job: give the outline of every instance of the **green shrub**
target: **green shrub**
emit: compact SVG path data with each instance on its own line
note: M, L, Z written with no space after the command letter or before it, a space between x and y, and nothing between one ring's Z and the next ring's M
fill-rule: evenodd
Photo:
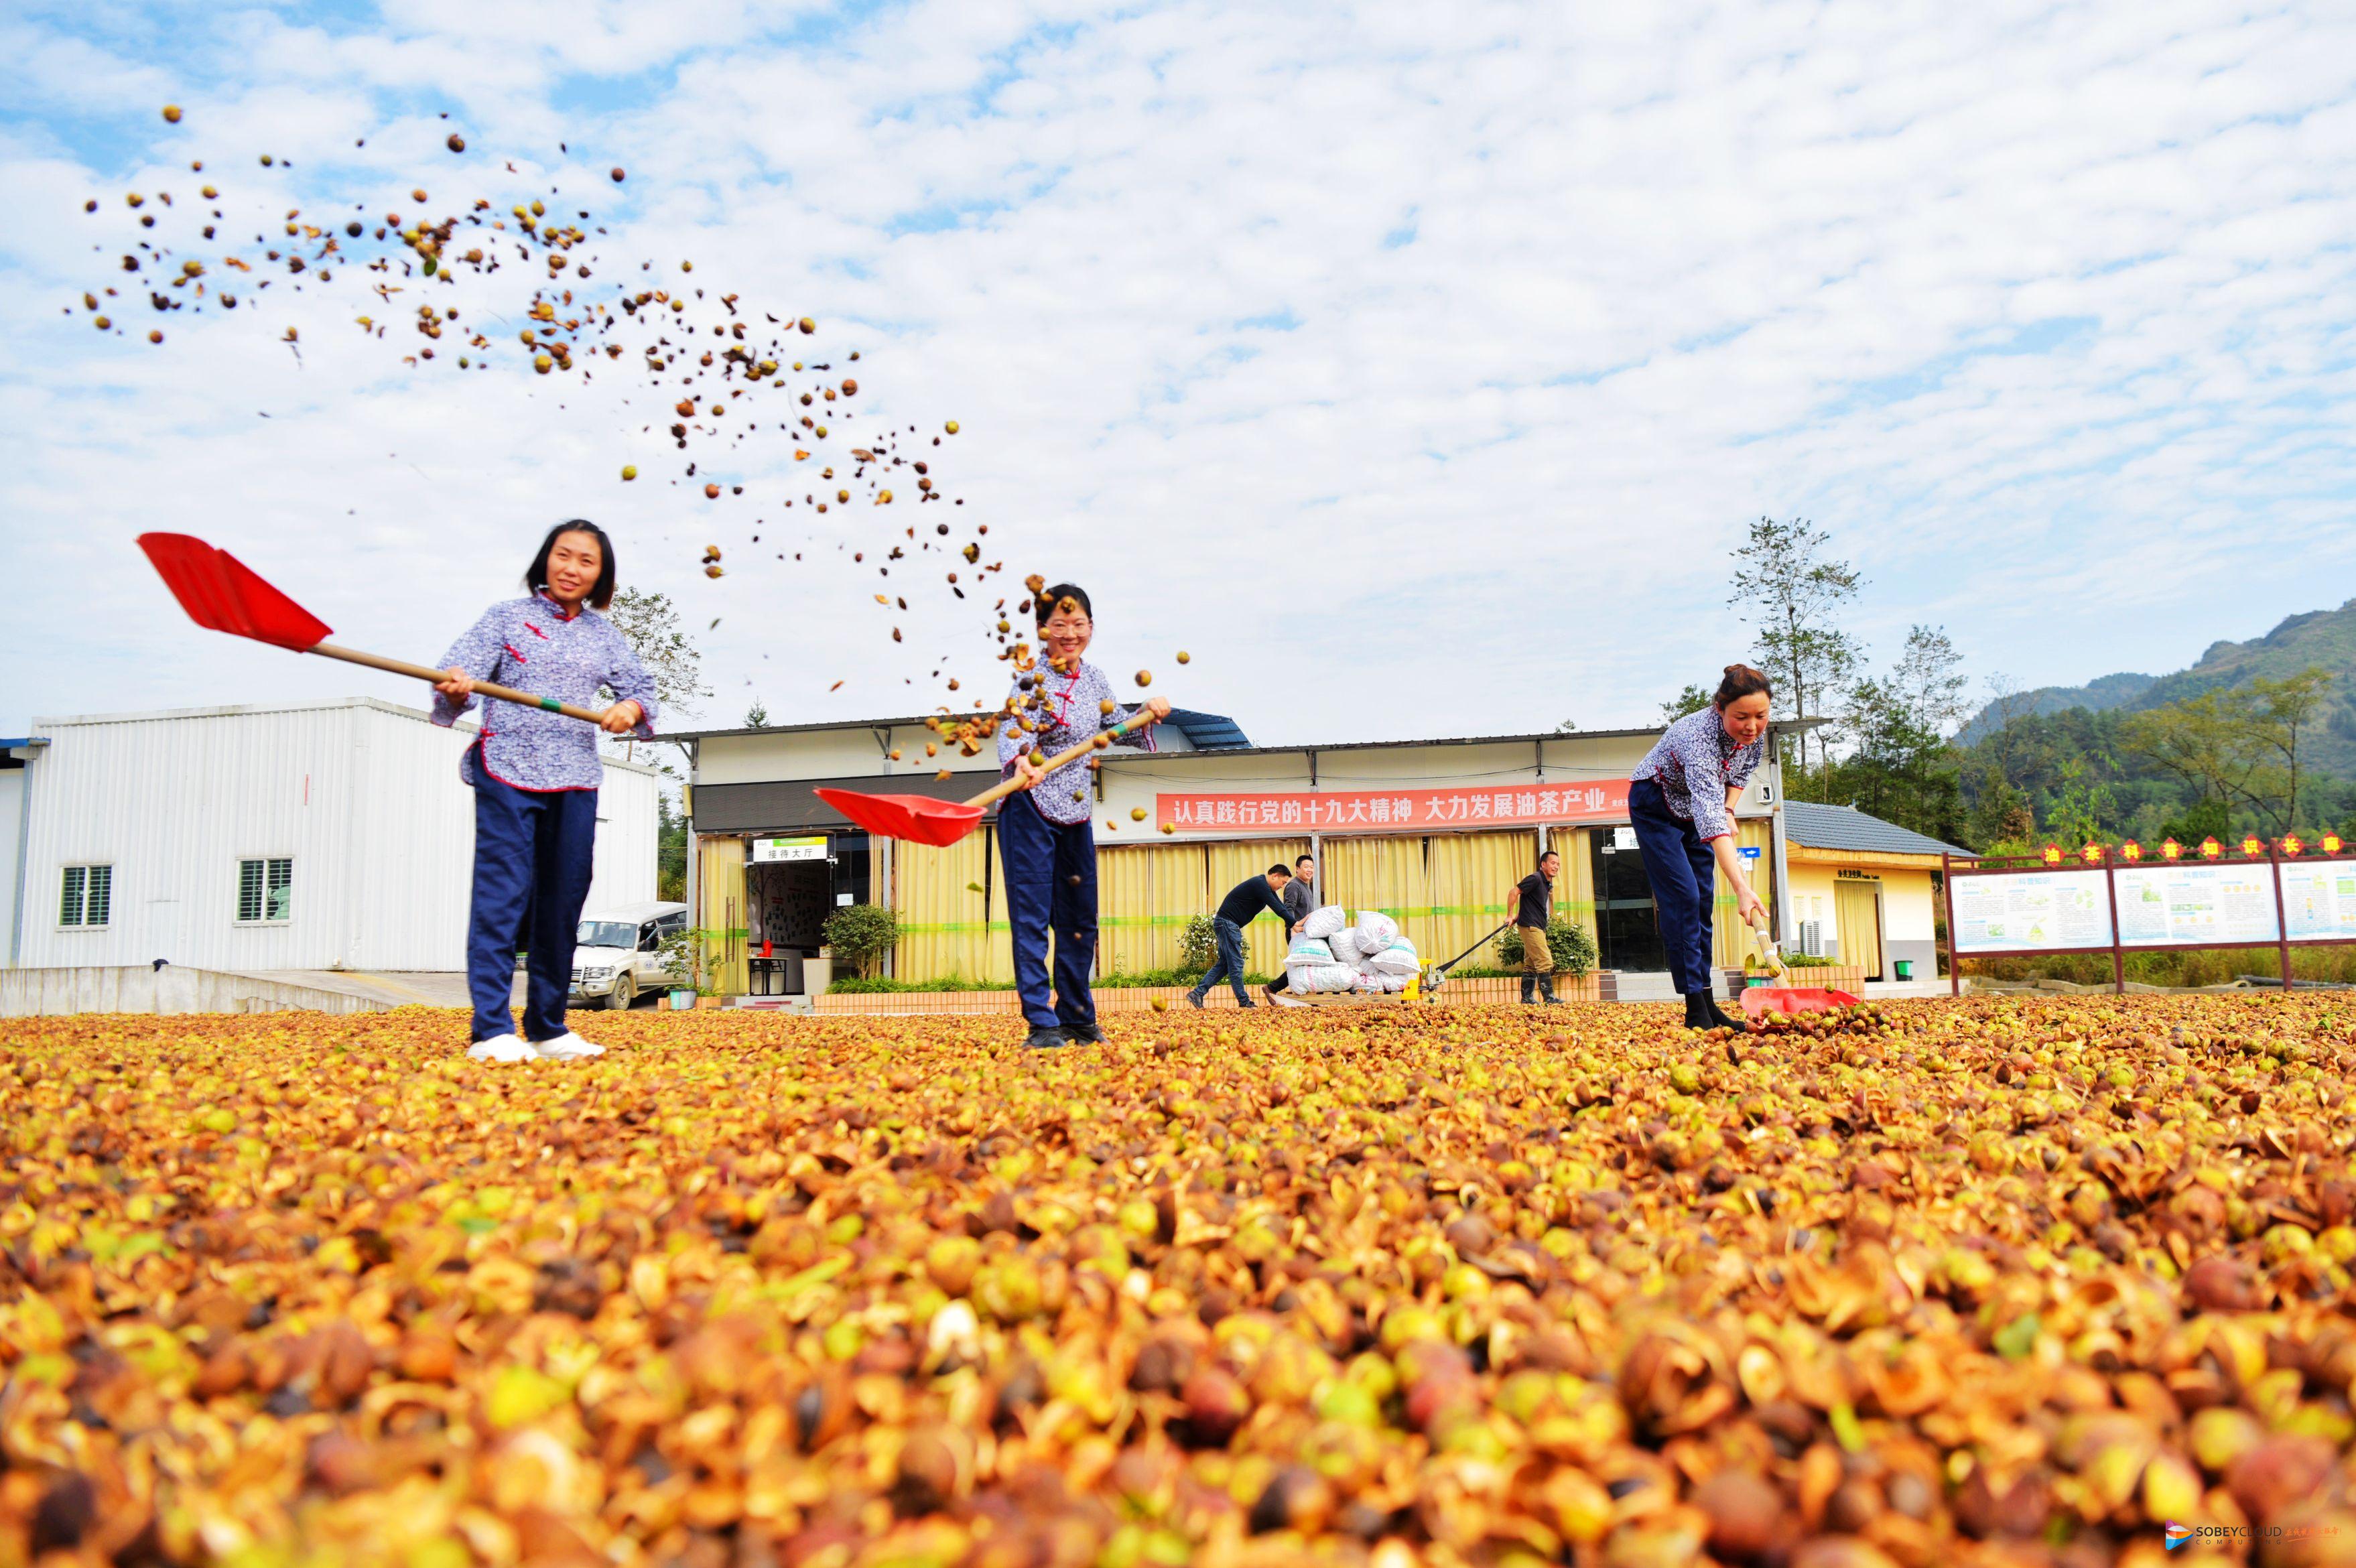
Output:
M958 976L950 976L930 981L905 981L881 976L849 976L832 979L828 989L828 994L862 994L919 993L1009 992L1015 988L1012 982L965 979Z
M1192 969L1193 976L1198 976L1211 966L1216 956L1216 942L1213 916L1207 913L1199 913L1189 918L1181 938L1180 968ZM1193 983L1191 975L1186 983Z
M850 905L836 909L823 923L823 940L832 949L835 958L863 972L896 945L901 936L896 914L890 908L874 905Z
M1559 913L1550 919L1546 934L1555 972L1572 978L1581 977L1595 968L1599 953L1593 938L1584 926ZM1523 948L1519 928L1510 928L1499 936L1494 950L1500 967L1515 974L1523 973Z

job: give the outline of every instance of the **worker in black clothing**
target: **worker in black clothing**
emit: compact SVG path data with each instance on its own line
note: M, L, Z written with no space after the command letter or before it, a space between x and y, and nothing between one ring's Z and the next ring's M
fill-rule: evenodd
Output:
M1303 853L1293 863L1291 878L1283 887L1281 898L1286 909L1286 918L1295 932L1317 906L1317 865L1312 855ZM1288 974L1280 972L1263 988L1272 997L1288 990Z
M1533 986L1543 992L1545 1004L1558 1004L1551 983L1553 965L1547 932L1550 918L1553 885L1560 867L1559 856L1550 849L1540 857L1537 870L1524 878L1508 895L1508 905L1525 953L1520 998L1524 1004L1534 1004Z
M1291 877L1287 866L1279 864L1237 886L1222 901L1213 919L1217 955L1213 967L1188 994L1190 1004L1203 1008L1206 993L1224 976L1228 980L1240 1007L1250 1008L1256 1005L1244 987L1245 963L1242 950L1242 928L1264 910L1274 913L1293 930L1298 930L1281 897Z

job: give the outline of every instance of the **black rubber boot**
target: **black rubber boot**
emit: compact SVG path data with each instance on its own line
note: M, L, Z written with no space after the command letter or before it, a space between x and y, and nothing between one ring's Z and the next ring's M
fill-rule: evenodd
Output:
M1533 973L1526 972L1521 978L1521 1003L1525 1005L1535 1005L1535 990L1538 980Z
M1686 1012L1684 1026L1690 1029L1708 1029L1715 1026L1709 1016L1708 1010L1709 998L1704 993L1687 993L1685 997Z
M1061 1027L1038 1026L1032 1029L1023 1043L1023 1048L1033 1050L1061 1048L1068 1043L1066 1034Z
M1106 1044L1106 1036L1098 1024L1090 1023L1084 1025L1066 1025L1062 1030L1069 1043Z
M1747 1026L1742 1020L1726 1012L1718 1003L1714 995L1705 994L1704 999L1713 1027L1741 1031Z
M1562 1004L1555 993L1550 976L1541 975L1537 979L1537 985L1545 1005L1558 1005Z

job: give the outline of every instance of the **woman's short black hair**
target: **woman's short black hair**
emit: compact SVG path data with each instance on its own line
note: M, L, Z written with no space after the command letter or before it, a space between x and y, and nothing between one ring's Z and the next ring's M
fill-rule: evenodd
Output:
M1049 587L1035 597L1034 607L1037 625L1044 628L1057 606L1066 599L1075 601L1084 614L1093 618L1092 604L1087 592L1076 585L1066 583Z
M594 522L579 518L565 521L551 528L527 570L523 582L528 590L536 593L547 585L550 558L556 540L567 532L582 532L594 537L601 552L601 570L587 600L591 607L602 611L609 607L616 590L617 571L615 548L608 533Z

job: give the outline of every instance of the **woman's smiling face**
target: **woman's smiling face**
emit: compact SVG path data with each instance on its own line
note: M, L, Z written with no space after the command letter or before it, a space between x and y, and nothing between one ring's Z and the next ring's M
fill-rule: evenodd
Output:
M1093 626L1090 615L1074 600L1067 597L1055 607L1040 627L1043 644L1050 659L1068 671L1076 667L1092 639Z

